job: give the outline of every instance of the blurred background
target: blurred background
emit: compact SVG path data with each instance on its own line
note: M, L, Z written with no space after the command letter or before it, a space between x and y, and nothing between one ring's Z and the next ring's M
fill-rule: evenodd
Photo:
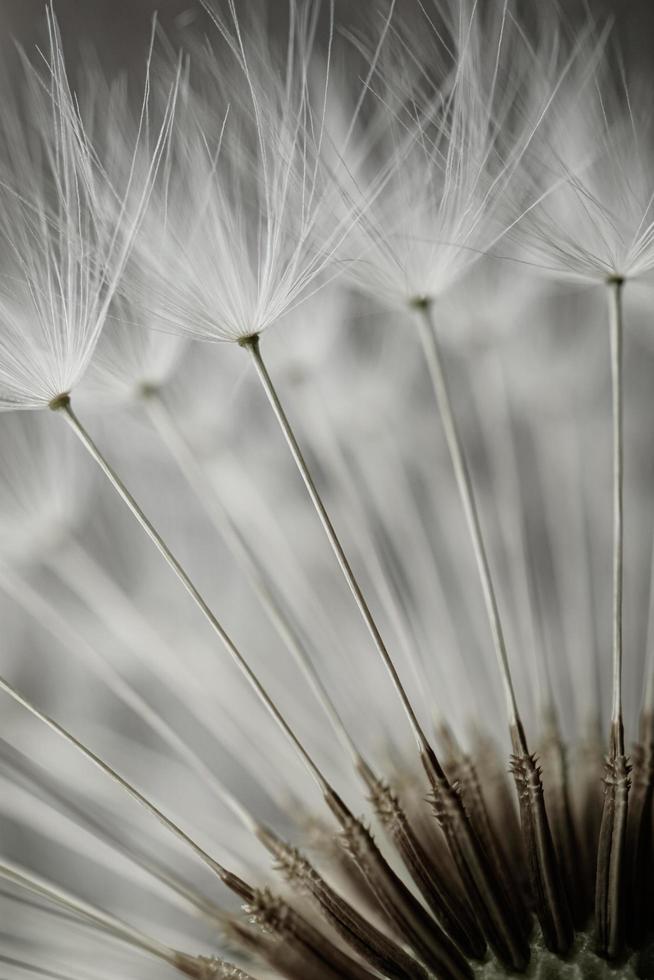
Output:
M140 56L149 34L152 16L155 11L169 36L183 43L185 32L208 24L208 20L198 0L84 0L58 0L54 4L65 38L91 42L103 57L119 65L127 65ZM615 17L615 28L631 59L636 58L649 65L654 57L654 49L651 42L654 35L654 4L649 0L567 0L551 7L560 6L568 19L580 19L588 14L600 21ZM31 45L42 35L44 20L44 0L4 0L0 5L0 27L3 46L10 46L13 37L25 45ZM379 6L371 0L335 0L337 21L343 24L366 23ZM287 0L265 0L272 28L283 29ZM413 5L413 0L400 0L398 7L400 13ZM252 0L239 0L236 6L243 9L252 4Z

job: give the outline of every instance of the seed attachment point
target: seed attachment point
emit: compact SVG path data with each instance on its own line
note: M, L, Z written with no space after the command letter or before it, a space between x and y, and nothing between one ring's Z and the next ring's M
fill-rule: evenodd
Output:
M57 411L68 408L70 404L70 393L64 393L57 396L49 402L49 409L53 411Z
M158 397L160 390L160 386L154 382L143 382L138 389L138 394L142 399L147 400Z
M239 346L244 348L257 349L259 345L259 334L255 332L254 334L248 335L241 338L237 341Z

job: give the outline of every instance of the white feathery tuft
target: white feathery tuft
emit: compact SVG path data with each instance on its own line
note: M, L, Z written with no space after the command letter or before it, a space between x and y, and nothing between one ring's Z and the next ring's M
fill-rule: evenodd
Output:
M206 47L196 53L194 72L183 93L184 106L174 131L171 165L156 192L156 207L144 223L133 265L135 295L147 306L149 294L157 296L156 315L172 329L202 340L235 342L260 333L322 284L340 247L357 220L358 206L343 208L334 183L321 161L327 95L332 83L329 68L331 30L325 71L317 72L312 64L320 3L290 4L290 25L286 47L280 51L271 43L262 20L241 25L234 2L229 1L229 17L222 18L213 4L206 5L220 35L215 49Z
M470 270L482 255L493 249L519 219L526 206L524 161L543 118L547 115L568 67L558 54L559 38L555 26L544 32L548 50L533 49L517 23L507 1L483 6L472 1L447 6L444 28L422 7L426 20L419 28L430 48L418 58L412 48L416 27L404 38L396 26L392 42L369 82L370 108L349 136L345 131L347 114L335 107L329 116L333 123L332 145L344 148L345 165L337 170L345 201L358 203L363 215L344 251L349 275L359 288L388 305L405 307L408 302L439 297ZM366 60L371 57L367 47L356 43Z
M588 38L586 54L564 81L561 99L545 121L534 145L534 160L531 170L539 182L546 181L553 187L514 230L522 261L533 264L542 272L563 280L591 284L614 279L631 279L646 276L654 267L654 137L649 91L642 81L631 85L613 52L603 54L604 38L594 39Z
M48 8L49 54L37 68L22 57L24 77L22 91L4 100L0 112L0 127L6 152L0 166L0 410L43 408L71 391L82 378L95 348L147 202L152 181L166 138L174 103L174 88L150 159L143 173L128 162L126 181L114 184L116 177L102 168L84 126L66 73L59 30L52 8ZM109 130L123 125L129 117L127 101L116 100L101 123ZM146 83L141 119L137 127L137 148L142 139L150 83Z

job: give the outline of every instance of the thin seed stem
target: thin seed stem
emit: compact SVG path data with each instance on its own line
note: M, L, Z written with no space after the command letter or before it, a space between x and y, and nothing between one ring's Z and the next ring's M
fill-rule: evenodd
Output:
M68 785L60 789L55 779L40 766L7 743L0 743L0 759L4 771L10 774L13 781L22 787L33 796L35 804L52 807L72 821L76 827L82 827L97 839L120 855L166 890L168 900L185 909L189 909L195 914L200 914L215 926L227 927L232 920L221 908L163 864L140 853L137 848L127 844L120 834L89 813L84 805L75 798ZM121 819L120 826L123 831L125 820Z
M647 620L645 656L643 687L643 698L642 709L643 713L650 715L654 712L654 533L652 537L650 568L649 597Z
M58 610L55 606L42 596L23 578L5 569L0 569L0 587L69 651L73 653L101 679L103 683L151 729L189 768L242 825L253 834L259 830L256 820L187 743L158 712L154 710L122 676L108 659L85 639Z
M3 677L0 675L0 689L21 706L84 756L97 768L119 785L124 791L153 816L169 831L187 846L213 871L224 881L235 879L227 870L198 845L195 841L143 794L82 742L60 724L40 710Z
M339 565L380 656L387 669L415 735L423 764L429 778L434 794L437 816L445 830L448 841L459 870L470 883L475 900L475 910L483 917L484 931L490 943L501 960L517 969L524 969L529 959L529 949L520 923L515 917L510 898L505 892L502 883L497 881L492 868L468 820L456 790L451 786L445 773L422 729L390 656L311 475L275 388L260 353L258 336L243 338L241 345L251 353L256 371Z
M512 768L520 803L522 832L525 840L532 889L536 899L536 909L546 946L559 954L567 953L573 941L573 928L544 802L540 771L529 751L523 726L519 715L497 600L485 547L471 479L458 433L451 404L430 303L425 301L417 303L419 331L441 418L459 492L467 521L480 578L495 651L504 688L513 747Z
M233 891L251 906L261 898L270 905L274 918L271 922L262 921L262 925L274 928L282 935L287 928L289 937L298 938L298 929L304 930L313 940L313 946L320 950L323 957L332 955L339 959L339 965L344 967L342 975L372 980L372 974L366 969L357 965L338 948L334 946L282 900L278 899L267 891L257 891L236 875L229 871L206 852L181 828L134 786L62 726L37 708L14 688L8 681L0 676L0 689L83 755L95 766L114 781L131 797L153 816L169 831L186 845ZM214 962L161 947L165 955L154 946L150 951L164 958L182 972L199 980L209 974L206 967ZM459 978L461 974L453 972L451 978ZM0 878L4 871L0 864ZM241 974L244 980L248 979L246 974ZM149 949L144 943L142 949Z
M36 976L46 978L46 980L81 980L80 975L68 972L64 973L59 971L55 971L31 962L1 953L0 956L0 964L6 966L13 967L26 972L31 976Z
M323 796L329 794L331 788L301 742L223 627L182 566L119 477L103 456L77 417L67 399L53 406L54 410L61 412L68 423L85 448L100 468L116 491L182 584L246 679L275 721L295 747L309 772L316 782Z
M623 408L622 375L623 344L622 280L615 280L609 284L609 298L613 431L612 451L613 455L613 597L612 620L612 651L613 669L612 722L622 730L622 641L623 593ZM624 746L620 744L618 751L621 755L624 751Z
M518 728L520 720L497 599L485 546L471 479L454 417L430 304L426 301L418 306L418 329L437 402L460 496L464 509L479 574L494 647L500 670L506 700L509 723L512 728Z
M419 624L410 616L392 572L392 558L380 545L377 525L381 520L378 514L374 494L364 471L358 466L356 457L350 458L327 413L319 406L312 414L310 424L316 430L325 454L329 454L331 467L348 495L347 505L343 512L343 519L347 520L350 536L358 550L371 582L384 608L414 678L415 688L429 698L430 684L421 658L418 652L419 644L418 636ZM394 476L401 479L402 462L396 467L394 460L390 466ZM417 565L420 561L414 544L405 539ZM384 448L385 453L392 453L396 447L389 442ZM429 602L435 601L435 588L430 585ZM438 623L442 624L442 615L437 615ZM419 546L424 545L424 539L420 537ZM409 491L406 499L412 499ZM430 636L428 646L433 641Z
M595 899L596 930L598 951L610 960L623 954L626 941L627 923L625 892L627 877L627 824L628 820L631 764L625 755L621 689L622 657L623 540L623 466L622 315L622 279L617 277L608 281L613 426L613 591L612 628L613 695L609 750L605 767L604 798L598 848Z
M224 701L217 701L210 688L211 674L206 671L206 665L189 659L189 650L182 657L154 627L136 605L133 598L121 589L94 557L71 538L52 558L44 557L46 564L127 649L150 669L154 669L158 677L200 722L213 739L232 752L234 739L226 738L226 727L229 722L235 728L236 723ZM288 796L280 794L279 787L265 767L256 764L255 753L260 754L260 749L241 728L238 733L239 747L248 749L241 756L241 764L258 784L277 800L282 809L288 808ZM198 713L198 703L205 709ZM207 652L214 658L212 649Z
M429 749L429 744L372 614L310 472L271 378L261 355L258 337L254 336L242 341L242 346L251 354L256 371L320 521L357 606L404 708L420 749ZM440 774L444 774L437 763Z
M247 577L270 622L303 675L330 722L335 733L356 767L361 763L361 757L332 699L329 695L280 600L274 594L269 585L266 572L256 555L249 549L220 499L215 487L181 432L171 411L156 392L150 392L144 403L148 416L218 532Z
M71 408L69 399L62 399L52 406L54 410L61 411L77 436L111 483L191 596L274 719L294 745L317 784L324 798L341 823L349 826L357 823L320 771L223 628L182 567L120 479L99 451ZM139 793L91 753L92 760L115 778L170 829L192 846L203 860L211 865L227 885L244 896L251 891L249 887L216 863L182 831ZM434 925L429 925L435 947L441 942L440 934ZM64 730L45 716L38 714L44 721L65 737ZM420 908L413 896L409 896L410 905ZM4 688L13 691L5 682ZM387 875L392 875L391 870L387 868ZM387 867L381 858L385 872ZM75 742L81 750L81 743Z
M551 686L543 675L542 643L534 605L534 586L531 562L526 535L524 498L519 469L515 413L508 389L505 366L497 351L493 347L484 357L483 368L489 377L496 406L495 414L489 412L483 401L483 392L475 388L475 398L485 440L496 463L496 475L499 498L507 503L501 518L507 546L507 556L516 574L511 583L521 607L521 621L523 636L532 665L535 703L549 708L551 700Z
M162 960L182 973L197 980L209 980L209 978L230 977L236 980L254 980L250 975L216 958L209 959L188 954L168 946L134 928L111 914L86 902L28 871L5 861L0 866L0 878L28 891L69 912L83 921L101 929L108 935L156 958ZM64 974L34 968L40 975L57 980L67 980ZM28 966L8 957L0 956L0 962L22 966Z
M176 954L174 950L135 929L107 912L88 903L39 877L32 872L12 864L5 859L0 865L0 878L51 902L141 950L149 953L173 965L175 964Z

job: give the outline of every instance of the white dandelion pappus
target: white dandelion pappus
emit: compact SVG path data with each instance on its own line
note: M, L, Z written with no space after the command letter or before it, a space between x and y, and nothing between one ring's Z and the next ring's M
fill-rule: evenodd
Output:
M50 55L40 71L23 58L24 81L22 94L3 99L0 121L6 153L0 165L0 325L0 410L46 408L77 385L89 364L141 218L170 119L173 94L146 174L136 174L131 167L124 186L111 186L112 175L102 171L86 133L66 73L58 29L52 10L48 8ZM114 200L112 221L99 205L100 198ZM128 112L125 102L115 108L119 118ZM146 87L139 136L148 97ZM115 116L107 124L118 124Z
M337 148L346 142L345 165L337 172L345 200L360 201L362 216L343 252L349 278L374 299L395 307L440 297L505 236L525 208L523 161L543 117L548 113L566 66L550 71L545 85L537 87L534 78L542 76L549 53L531 48L506 1L483 6L472 2L449 6L446 31L440 32L425 10L425 29L431 45L428 64L443 65L439 75L413 63L408 46L412 42L397 31L369 84L370 120L354 129L354 138L345 141L343 115L336 106L330 116L333 125L332 142ZM542 33L554 51L558 40L551 30Z
M191 79L184 94L185 105L173 133L173 165L157 190L153 210L144 223L137 247L135 270L141 269L157 295L158 313L173 329L207 341L235 341L258 334L320 284L356 217L354 207L345 212L320 160L326 95L331 82L328 68L319 84L311 64L321 3L291 4L289 34L285 52L270 44L263 19L241 25L233 2L228 2L229 16L223 19L214 5L206 4L221 37L215 47L197 51L195 65L200 80Z
M515 228L515 237L526 259L539 271L562 280L592 284L614 279L629 280L646 276L654 267L654 181L651 174L654 157L654 135L649 96L642 83L630 86L609 54L598 64L591 56L590 65L580 66L565 80L563 96L545 121L535 145L540 173L557 185Z

